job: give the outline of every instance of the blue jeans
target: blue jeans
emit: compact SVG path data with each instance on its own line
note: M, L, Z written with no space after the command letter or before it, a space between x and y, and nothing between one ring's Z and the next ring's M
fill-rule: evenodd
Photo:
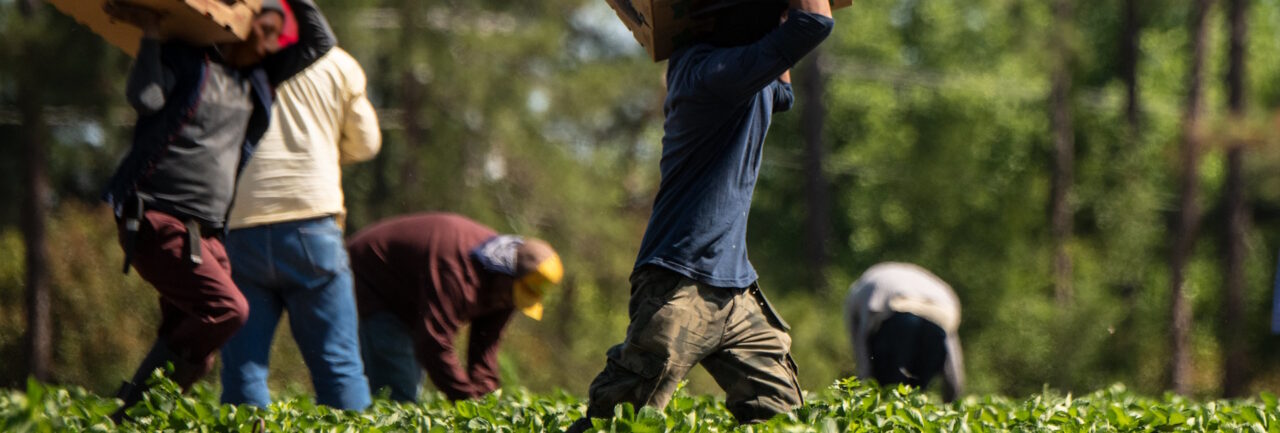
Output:
M408 402L416 402L424 373L415 356L413 339L405 325L394 315L388 312L377 312L362 320L360 324L360 343L370 387L377 392L385 387L390 389L390 398L395 401Z
M340 409L362 410L371 404L370 393L360 356L358 319L348 258L340 228L332 217L271 224L230 231L225 243L232 265L232 277L250 305L248 322L222 348L222 402L232 404L248 404L265 408L271 400L267 384L269 357L273 337L283 311L287 309L292 333L311 375L317 403Z

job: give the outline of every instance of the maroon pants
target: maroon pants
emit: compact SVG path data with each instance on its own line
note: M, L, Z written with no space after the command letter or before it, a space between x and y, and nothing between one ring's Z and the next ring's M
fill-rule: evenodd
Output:
M188 231L182 221L171 215L158 211L146 210L137 236L132 264L142 278L153 285L158 292L162 317L157 338L169 345L170 349L199 370L190 380L193 382L212 368L215 353L247 320L249 309L247 302L231 278L231 268L223 244L217 237L205 236L200 239L201 264L194 264L186 255L184 249ZM179 383L186 388L190 383Z

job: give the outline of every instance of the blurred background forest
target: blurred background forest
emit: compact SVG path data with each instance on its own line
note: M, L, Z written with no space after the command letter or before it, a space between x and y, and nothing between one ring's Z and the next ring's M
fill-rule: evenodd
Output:
M965 309L961 328L972 392L1022 396L1048 387L1080 393L1120 381L1146 394L1169 390L1197 396L1237 396L1280 387L1280 344L1269 332L1272 286L1280 234L1280 37L1280 0L862 0L836 13L836 33L795 71L799 104L775 118L750 219L749 247L763 286L793 325L794 351L806 389L817 390L854 371L840 308L848 287L866 267L883 260L910 261L927 267L955 286ZM346 49L364 64L384 131L384 148L376 160L345 169L349 234L383 217L429 210L458 211L504 231L545 237L563 253L568 278L542 322L515 319L501 351L505 384L582 394L626 326L627 281L658 182L664 65L651 62L602 0L319 0ZM0 342L0 386L20 386L28 375L109 393L145 353L158 318L154 291L135 275L122 276L114 222L97 196L128 144L132 115L122 95L130 58L39 0L0 0L0 203ZM309 380L294 346L282 328L273 365L274 390L307 391ZM696 373L689 386L697 392L719 392L706 373Z

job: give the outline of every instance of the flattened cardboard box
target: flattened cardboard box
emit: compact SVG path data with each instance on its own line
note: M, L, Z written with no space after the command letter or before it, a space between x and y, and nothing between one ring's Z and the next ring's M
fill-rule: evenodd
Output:
M698 10L713 0L606 0L636 39L656 62L667 59L675 48L687 42L699 32L708 29L711 24L709 20L695 20L691 18L691 13ZM852 6L853 0L831 0L832 10Z
M244 40L248 36L252 19L261 8L261 0L234 0L227 2L220 0L128 0L133 3L156 9L165 16L161 21L161 32L164 37L181 39L197 45L203 45ZM102 9L107 0L47 0L62 12L70 16L131 56L135 56L142 33L140 29L130 24L112 20Z

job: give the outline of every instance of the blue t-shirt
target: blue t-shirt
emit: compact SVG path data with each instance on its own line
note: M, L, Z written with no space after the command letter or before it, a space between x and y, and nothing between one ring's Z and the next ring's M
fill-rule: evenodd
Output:
M830 34L834 23L831 18L792 9L786 22L756 43L739 47L719 48L702 43L675 52L669 60L660 186L635 267L652 264L667 268L699 282L717 287L747 287L758 278L749 261L746 249L746 231L749 208L761 161L764 141L773 112L786 111L793 105L792 86L777 79Z

